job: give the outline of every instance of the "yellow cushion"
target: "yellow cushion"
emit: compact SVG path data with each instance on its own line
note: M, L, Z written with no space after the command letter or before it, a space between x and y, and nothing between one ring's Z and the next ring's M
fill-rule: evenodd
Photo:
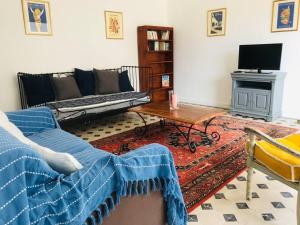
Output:
M254 155L257 161L259 162L273 171L277 174L290 181L297 182L300 180L300 158L292 155L264 141L258 141L256 144ZM300 134L294 134L283 138L275 140L286 146L300 153Z

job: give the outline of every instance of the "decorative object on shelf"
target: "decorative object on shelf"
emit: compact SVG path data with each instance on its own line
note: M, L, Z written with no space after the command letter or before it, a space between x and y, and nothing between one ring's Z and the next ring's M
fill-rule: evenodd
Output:
M170 87L170 83L169 79L170 79L169 75L163 75L162 78L162 87Z
M105 19L106 37L108 39L123 39L123 16L122 12L119 12L105 11Z
M50 4L48 1L32 0L22 0L23 16L24 21L25 33L28 35L52 35L51 17L50 12Z
M208 36L224 36L226 32L226 8L220 8L222 9L217 9L208 11L207 22L207 28Z
M273 2L272 25L271 30L273 32L296 31L298 30L299 7L299 0L277 0Z
M174 110L178 109L177 97L176 93L172 90L171 90L167 93L169 93L169 102L170 110Z

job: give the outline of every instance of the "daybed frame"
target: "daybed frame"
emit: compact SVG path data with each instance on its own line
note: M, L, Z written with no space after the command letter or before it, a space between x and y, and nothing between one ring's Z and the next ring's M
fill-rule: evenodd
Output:
M22 76L30 74L27 73L19 72L17 76L20 94L21 104L22 109L33 107L48 106L52 109L58 121L61 122L71 119L75 118L84 117L88 115L96 114L123 109L127 109L135 106L144 104L150 102L150 88L152 77L153 72L151 67L125 66L118 68L110 69L106 69L112 71L116 70L119 72L128 71L129 78L133 87L136 92L140 92L140 88L141 86L140 81L142 77L149 77L148 85L146 83L146 90L142 90L145 94L145 95L134 98L121 101L110 102L109 104L104 103L102 104L92 105L87 108L78 108L70 109L66 111L56 107L56 103L62 102L64 101L52 102L45 102L39 105L29 106L27 102L27 98L23 84L22 80ZM70 76L74 75L74 72L58 72L54 73L49 73L57 76ZM35 74L38 75L46 75L44 74ZM145 84L142 85L145 87Z

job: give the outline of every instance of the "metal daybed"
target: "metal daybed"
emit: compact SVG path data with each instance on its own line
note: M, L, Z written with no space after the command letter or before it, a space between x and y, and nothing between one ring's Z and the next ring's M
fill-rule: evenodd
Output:
M53 111L58 121L60 122L93 114L97 114L111 111L125 109L136 106L144 104L150 102L150 93L148 92L149 88L141 93L140 88L140 82L139 77L151 77L152 71L153 70L149 67L127 66L123 66L115 69L107 69L110 70L116 70L119 72L128 71L128 75L134 91L130 92L123 92L111 94L101 95L94 95L86 96L79 98L60 101L49 101L51 102L44 101L43 103L36 105L29 105L27 102L27 97L26 92L23 85L22 76L34 76L33 74L23 73L18 73L18 81L20 93L21 103L22 109L30 108L31 107L46 106L50 107ZM57 73L50 73L54 76L60 77L61 76L72 76L75 74L72 72L61 72ZM38 75L44 75L42 74L35 74ZM146 85L149 86L150 82Z

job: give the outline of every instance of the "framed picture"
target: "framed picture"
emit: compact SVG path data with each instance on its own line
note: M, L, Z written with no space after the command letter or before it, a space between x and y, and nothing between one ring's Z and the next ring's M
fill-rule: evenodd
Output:
M105 18L106 34L106 38L109 39L123 39L123 17L122 12L119 12L105 11Z
M50 5L48 1L34 0L22 0L23 16L24 21L25 33L29 35L52 35L51 17L50 12Z
M207 28L208 36L224 36L226 32L226 8L220 8L222 9L217 9L208 11L207 22Z
M298 29L298 25L299 7L299 0L277 0L273 2L272 25L271 31L274 32L295 31L299 30Z

